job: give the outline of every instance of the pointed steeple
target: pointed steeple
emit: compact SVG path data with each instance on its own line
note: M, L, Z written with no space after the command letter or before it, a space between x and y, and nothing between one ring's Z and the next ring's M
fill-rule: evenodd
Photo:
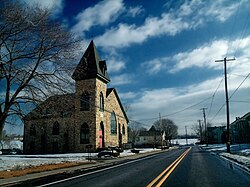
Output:
M82 80L94 78L98 78L105 82L106 83L110 82L110 80L109 76L107 72L107 67L106 62L105 60L101 60L97 51L94 43L92 39L82 58L76 68L72 76L73 79L77 81L80 80Z

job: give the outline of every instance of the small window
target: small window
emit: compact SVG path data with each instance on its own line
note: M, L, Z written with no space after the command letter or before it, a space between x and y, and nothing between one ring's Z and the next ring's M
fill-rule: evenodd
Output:
M117 134L117 128L116 121L116 117L114 112L112 112L111 115L110 126L111 130L111 134Z
M122 129L122 134L125 135L125 126L123 124Z
M30 135L32 136L36 135L36 129L34 124L32 124L30 128Z
M59 123L57 121L53 124L53 128L52 133L54 135L59 135Z
M84 92L81 97L81 110L84 111L89 111L90 109L90 97L88 93L89 92Z
M89 144L89 125L88 127L87 123L85 123L81 126L80 133L80 144Z
M104 110L104 98L102 92L100 94L100 111L103 112Z

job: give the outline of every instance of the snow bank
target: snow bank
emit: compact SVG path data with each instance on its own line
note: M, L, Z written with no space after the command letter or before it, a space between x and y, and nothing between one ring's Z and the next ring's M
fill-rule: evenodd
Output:
M225 157L234 161L250 169L250 144L235 144L230 146L231 153L226 153L226 145L224 144L214 144L212 145L207 145L209 146L203 145L201 145L202 148L209 151L218 153L220 156Z

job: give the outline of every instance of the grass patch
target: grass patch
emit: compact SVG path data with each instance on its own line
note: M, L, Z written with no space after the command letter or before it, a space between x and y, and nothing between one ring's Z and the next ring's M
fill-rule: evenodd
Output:
M22 176L27 174L38 173L40 172L53 170L58 169L71 167L81 165L87 163L71 162L63 162L65 163L52 164L36 166L29 168L20 169L11 171L0 171L0 179L6 179L8 178Z

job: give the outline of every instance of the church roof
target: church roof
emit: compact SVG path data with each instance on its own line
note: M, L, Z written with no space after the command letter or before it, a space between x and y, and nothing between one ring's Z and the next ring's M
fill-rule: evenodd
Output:
M33 110L24 117L24 119L29 119L34 118L32 119L37 119L45 117L51 116L51 115L55 117L57 115L61 115L63 111L64 112L70 112L74 111L75 106L73 100L74 102L75 95L73 94L65 94L63 95L55 95L48 98L43 102L41 103Z
M117 92L115 88L108 88L106 92L106 97L108 97L113 91L115 95L119 104L124 115L127 122L129 122L129 120L124 109L122 104L120 100Z
M72 76L73 79L77 81L78 80L82 80L94 78L98 78L107 83L111 81L107 72L107 68L106 61L101 59L97 51L94 43L92 39L91 41L83 56L80 61L75 70Z

